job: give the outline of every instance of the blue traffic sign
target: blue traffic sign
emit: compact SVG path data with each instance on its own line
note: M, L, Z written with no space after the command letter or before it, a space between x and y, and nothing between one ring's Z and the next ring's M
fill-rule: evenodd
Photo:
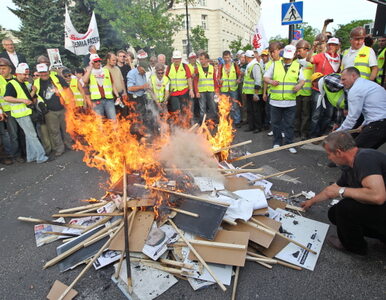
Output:
M303 3L304 2L300 1L299 2L295 2L285 3L282 4L282 25L289 25L301 23L303 22Z

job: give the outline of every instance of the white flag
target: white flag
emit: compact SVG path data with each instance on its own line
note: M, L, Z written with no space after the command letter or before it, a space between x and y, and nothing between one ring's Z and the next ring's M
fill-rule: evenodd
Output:
M263 25L259 20L258 24L256 24L254 31L254 33L252 37L252 41L251 42L253 47L259 51L261 53L262 50L266 49L269 45L264 29Z
M83 34L78 33L74 27L71 21L69 13L66 6L65 19L65 48L73 53L77 55L85 55L89 54L88 49L90 45L95 45L97 50L99 50L100 44L99 34L98 30L95 16L94 12L93 12L88 28L87 32Z

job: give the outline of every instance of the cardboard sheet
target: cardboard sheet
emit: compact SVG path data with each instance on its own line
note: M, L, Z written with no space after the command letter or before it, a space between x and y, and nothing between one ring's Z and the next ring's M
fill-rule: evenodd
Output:
M281 251L276 256L277 258L313 271L314 269L325 239L329 225L324 223L312 220L281 209L276 209L280 214L276 219L280 221L288 237L317 252L317 254L313 254L294 244L290 243Z
M281 227L281 223L277 221L272 219L265 216L254 216L253 218L261 222L265 225L274 230L275 231L279 231L280 227Z
M251 234L250 235L249 239L257 244L258 244L266 248L268 248L273 240L275 236L263 231L242 223L240 221L238 224L234 226L234 225L225 224L223 225L225 229L235 231L249 232Z
M280 235L276 234L271 244L268 248L263 248L265 247L258 246L258 249L266 256L270 258L272 258L274 257L289 244L289 243L290 242Z
M47 296L47 299L52 300L57 300L68 287L68 286L64 284L58 280L56 280L53 285ZM78 293L76 290L72 289L71 289L68 294L64 297L64 300L70 300L74 298Z
M283 209L287 208L286 207L287 203L276 199L271 198L273 199L268 200L268 206L275 210L278 208Z
M231 249L215 247L193 244L193 246L196 250L206 262L222 264L238 266L244 266L247 252L247 248L250 234L247 232L242 232L223 230L219 230L213 242L219 242L224 243L246 245L245 249ZM190 251L189 259L193 260L197 260L196 256ZM204 240L206 239L197 238L197 240Z
M248 179L241 177L226 177L224 185L226 190L230 191L232 192L237 190L252 189L263 189L262 187L258 186L249 185L249 183Z
M129 245L130 251L135 252L141 252L144 246L147 237L151 227L154 221L154 212L140 211L136 213L135 219L133 223L133 228L130 234L129 239ZM110 250L124 251L124 230L123 227L117 235L112 241L109 247Z

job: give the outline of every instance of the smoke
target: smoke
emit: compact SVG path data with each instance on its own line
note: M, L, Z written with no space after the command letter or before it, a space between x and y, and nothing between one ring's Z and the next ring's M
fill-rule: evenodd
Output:
M213 155L210 144L202 134L197 134L178 128L176 128L170 139L169 143L162 148L159 154L159 158L162 163L164 163L166 168L187 169L195 176L211 177L222 182L224 181L224 177L217 171L218 167L217 161Z

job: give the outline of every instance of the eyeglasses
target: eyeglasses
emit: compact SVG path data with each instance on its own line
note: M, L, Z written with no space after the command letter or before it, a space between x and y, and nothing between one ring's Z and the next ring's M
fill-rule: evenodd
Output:
M70 75L63 75L64 78L70 78L72 76Z
M157 71L157 74L164 74L166 72L162 71Z

